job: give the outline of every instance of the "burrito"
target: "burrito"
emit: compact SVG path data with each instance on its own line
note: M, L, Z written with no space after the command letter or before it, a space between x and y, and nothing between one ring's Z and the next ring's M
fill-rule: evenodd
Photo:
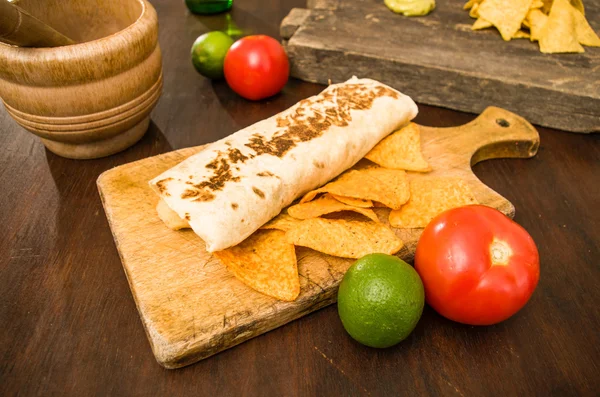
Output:
M149 185L181 219L187 221L192 229L205 243L208 252L219 251L240 243L303 194L324 184L354 165L382 139L417 115L417 106L411 98L377 81L353 77L344 83L331 85L318 95L305 99L288 109L272 117L256 123L214 143L151 180Z

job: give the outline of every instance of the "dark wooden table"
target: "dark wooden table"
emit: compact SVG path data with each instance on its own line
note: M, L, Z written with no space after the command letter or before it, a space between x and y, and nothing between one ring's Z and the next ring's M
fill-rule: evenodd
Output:
M97 175L111 167L172 150L213 141L280 111L301 99L319 92L323 87L291 80L281 95L266 102L250 103L234 95L223 82L212 83L195 73L188 54L193 39L207 30L224 29L225 15L199 18L188 13L182 1L156 0L164 62L164 92L153 114L151 128L142 141L123 153L99 160L76 161L60 158L45 150L39 140L16 125L2 108L0 115L0 255L0 395L120 396L125 395L375 395L544 396L599 395L600 383L600 137L568 133L540 128L541 146L538 155L532 160L495 160L476 165L475 172L483 181L516 204L516 220L533 235L541 255L541 281L531 301L519 314L498 326L472 327L449 322L427 307L415 332L402 344L386 350L374 350L355 343L343 330L334 305L194 365L178 370L165 370L155 362L138 315L96 190ZM303 0L277 1L237 0L231 17L247 33L264 33L277 37L279 23L292 7L303 6ZM439 126L459 125L475 116L421 105L418 123Z

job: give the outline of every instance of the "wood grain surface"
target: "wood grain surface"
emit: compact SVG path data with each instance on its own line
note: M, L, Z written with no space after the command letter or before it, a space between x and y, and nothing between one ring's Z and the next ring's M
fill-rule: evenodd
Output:
M223 81L212 83L196 73L189 59L189 50L195 38L206 31L227 28L226 14L201 18L188 13L183 2L156 0L163 54L165 90L153 112L149 131L139 143L117 155L97 160L77 161L61 158L45 150L37 138L21 129L0 106L0 225L0 395L7 396L256 396L276 395L295 396L334 395L355 396L596 396L600 386L600 316L598 305L600 298L600 214L598 210L600 163L600 136L568 133L540 127L541 147L533 159L490 160L472 167L481 180L516 206L515 220L525 227L537 242L541 258L541 280L530 302L518 315L501 324L489 327L468 327L445 320L428 307L414 333L403 343L388 350L376 350L359 345L345 334L334 304L195 364L175 371L162 369L155 361L142 325L95 185L99 174L111 168L154 155L211 142L291 106L300 99L321 92L322 86L291 80L281 95L260 103L247 102L231 92ZM236 1L229 21L248 33L262 33L277 36L280 22L294 7L304 7L304 0ZM420 104L419 124L440 127L462 125L475 116Z
M330 80L335 83L345 80L355 74L367 74L409 95L419 102L478 114L489 105L499 106L515 112L540 125L576 132L600 132L600 48L586 47L582 54L541 54L538 44L525 40L503 41L496 29L472 31L471 26L474 21L462 7L466 1L462 0L437 1L436 10L424 17L406 17L393 13L379 0L318 0L310 2L311 9L298 10L282 21L281 32L290 58L292 75L303 80L325 84ZM600 32L600 0L585 0L586 18L596 32Z
M197 147L175 151L121 166L103 173L98 180L98 186L108 220L137 306L157 361L166 368L176 368L193 363L252 338L336 301L337 286L353 260L330 256L302 247L296 248L301 290L300 296L294 302L285 302L260 294L237 280L216 257L205 251L204 242L190 230L174 231L167 228L156 213L157 196L147 184L150 180L203 148ZM409 178L453 177L462 179L468 184L479 203L495 208L512 217L515 211L512 204L478 180L471 170L471 166L482 160L507 157L529 158L535 155L540 144L537 130L523 119L500 108L488 108L478 118L463 126L443 128L422 127L421 132L423 154L433 169L430 173L413 173ZM421 229L394 229L405 245L397 255L407 261L412 261ZM381 221L388 225L389 209L377 208L376 212Z
M49 47L74 44L75 43L72 39L57 31L51 26L46 23L41 21L28 13L24 10L16 5L6 1L0 2L0 41L8 44L26 47Z

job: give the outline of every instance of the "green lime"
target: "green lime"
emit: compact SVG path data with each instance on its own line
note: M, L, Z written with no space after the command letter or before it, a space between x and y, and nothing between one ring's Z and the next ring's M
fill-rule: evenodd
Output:
M365 345L378 348L383 348L392 346L407 338L416 326L422 314L424 306L424 289L421 279L413 267L395 256L383 254L369 254L356 261L346 273L340 285L338 293L338 312L343 325L352 338Z
M213 79L219 79L223 78L223 63L228 50L234 42L232 38L223 32L218 31L214 31L202 35L197 38L194 43L191 50L192 62L198 72L204 76Z

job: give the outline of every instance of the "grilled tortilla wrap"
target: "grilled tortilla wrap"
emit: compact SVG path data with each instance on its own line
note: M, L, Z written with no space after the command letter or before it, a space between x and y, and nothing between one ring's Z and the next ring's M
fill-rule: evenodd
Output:
M150 181L150 185L169 207L188 223L197 235L204 240L208 252L222 250L240 243L303 194L324 184L355 164L383 138L416 116L418 108L412 99L385 85L370 79L358 79L354 77L344 83L331 85L318 95L305 99L281 113L252 125L216 142Z

